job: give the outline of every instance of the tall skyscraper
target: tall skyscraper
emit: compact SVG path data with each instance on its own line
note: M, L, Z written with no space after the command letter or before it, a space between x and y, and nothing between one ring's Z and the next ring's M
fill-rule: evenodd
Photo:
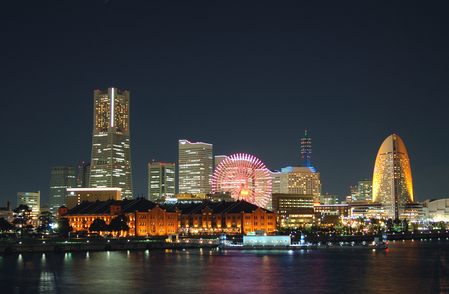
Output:
M96 188L122 188L122 199L132 199L133 195L132 182L130 144L130 131L129 127L130 107L130 92L126 91L121 91L115 88L110 88L104 91L94 90L94 108L92 149L90 179L90 186Z
M178 165L179 193L211 193L212 189L213 159L213 145L208 143L198 142L191 142L188 140L181 139L179 142L179 163Z
M90 173L91 167L90 162L85 163L84 161L83 164L83 165L78 167L78 170L77 183L76 187L81 188L87 188L91 187L90 184Z
M72 188L76 187L76 183L75 168L71 166L66 167L55 167L51 168L50 187L50 211L54 214L58 213L58 208L66 204L66 196L65 198L67 188Z
M311 167L311 162L310 164L312 149L312 143L311 138L307 136L307 130L305 130L305 134L303 138L301 140L301 153L303 161L303 167Z
M313 202L320 202L321 187L320 180L320 173L315 171L313 167L293 167L289 166L281 169L282 173L280 179L280 189L281 193L286 194L300 194L313 195Z
M375 163L373 175L373 201L381 203L385 210L386 215L395 219L399 218L400 210L408 203L413 202L413 193L412 178L409 158L404 144L401 138L394 134L384 140L378 152Z
M173 197L175 194L175 164L167 163L154 162L148 164L148 199L152 201L165 197Z

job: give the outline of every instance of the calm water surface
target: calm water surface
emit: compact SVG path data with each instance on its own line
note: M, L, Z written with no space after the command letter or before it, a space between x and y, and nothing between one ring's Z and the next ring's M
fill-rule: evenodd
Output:
M441 293L449 293L449 277L447 265L449 264L449 241L390 241L390 248L385 251L355 249L303 251L211 251L207 250L169 251L141 251L54 253L39 254L35 253L4 255L0 256L0 293L200 293L306 293Z

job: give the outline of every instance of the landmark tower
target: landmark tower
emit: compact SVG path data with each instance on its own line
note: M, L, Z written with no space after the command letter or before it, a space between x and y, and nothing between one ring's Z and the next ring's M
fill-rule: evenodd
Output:
M132 189L131 157L130 150L130 132L129 128L130 100L130 92L126 91L121 91L115 88L108 88L108 90L102 91L98 90L94 91L93 135L90 177L90 186L96 188L122 188L122 199L132 199L133 194Z

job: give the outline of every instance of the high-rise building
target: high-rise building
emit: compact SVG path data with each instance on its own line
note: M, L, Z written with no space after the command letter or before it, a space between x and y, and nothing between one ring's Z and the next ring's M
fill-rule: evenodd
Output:
M280 189L282 194L298 194L313 195L314 197L313 202L320 202L321 185L320 182L320 173L315 171L314 167L293 167L289 166L281 169L282 174L281 175Z
M77 183L76 187L81 188L87 188L91 187L90 184L90 173L91 167L90 162L86 162L88 163L83 162L83 165L78 167L78 170Z
M55 167L51 168L50 187L50 212L56 215L58 208L66 204L66 196L65 198L67 188L72 188L76 187L76 183L75 168L71 166L67 167L64 166L60 167Z
M179 142L179 163L178 165L179 193L211 193L212 189L213 159L213 145L208 143L198 142L191 142L188 140L181 139Z
M358 201L372 201L372 187L373 183L372 179L366 178L362 178L358 183L358 192L359 196Z
M154 162L148 164L148 199L152 201L166 197L173 197L175 194L175 164L167 163Z
M373 201L381 203L385 210L386 215L395 219L399 218L401 208L407 204L413 202L413 194L412 177L409 158L404 144L401 138L394 134L384 140L378 152L375 163L373 175Z
M17 195L17 206L22 205L20 204L27 205L30 210L31 208L31 212L30 215L32 219L32 223L36 224L40 213L40 191L36 191L32 192L18 192Z
M92 149L90 179L90 186L96 188L122 188L122 199L132 199L133 195L132 182L130 144L130 131L129 127L130 107L130 92L126 91L121 91L115 88L109 88L105 91L94 90L94 109Z
M312 149L312 143L311 138L307 136L307 130L305 130L305 134L303 138L301 140L301 152L303 163L303 167L311 167L311 162L310 164Z

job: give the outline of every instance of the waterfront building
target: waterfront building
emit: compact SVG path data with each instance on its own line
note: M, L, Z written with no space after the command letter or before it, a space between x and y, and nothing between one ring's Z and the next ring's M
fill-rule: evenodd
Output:
M105 221L108 226L114 218L120 215L124 215L127 219L127 224L129 228L129 232L112 232L118 236L164 236L177 233L178 221L177 216L177 212L167 208L163 208L153 202L143 198L136 199L112 200L105 201L83 202L79 205L69 210L65 208L60 209L60 215L68 220L74 231L88 231L94 220L99 218Z
M315 171L314 167L295 167L290 166L280 169L282 173L280 177L280 189L281 193L286 194L296 194L313 195L316 203L320 202L320 193L321 189L320 178L320 173Z
M422 209L423 219L427 221L438 222L445 221L443 222L448 222L449 220L449 199L447 198L445 199L431 199L425 200L422 204Z
M208 143L198 142L191 142L188 140L180 139L179 144L178 184L178 193L211 193L212 189L213 157L213 145Z
M179 203L163 206L178 211L179 229L179 234L204 234L211 235L224 233L232 235L235 234L245 234L259 230L264 230L268 234L274 233L276 229L276 214L263 208L257 206L248 202L239 200L234 202L215 202L193 203Z
M83 162L78 168L77 183L76 187L79 188L87 188L91 187L90 182L90 174L91 166L90 162Z
M115 88L108 88L108 90L102 91L98 90L94 91L93 135L90 177L90 186L96 188L113 188L117 187L122 189L122 199L132 199L133 195L132 182L130 144L130 130L129 126L130 108L130 92L126 91L121 91Z
M389 218L399 219L400 215L400 207L408 203L413 202L413 194L412 177L409 159L405 146L401 138L397 135L393 134L384 140L378 152L375 163L373 175L373 202L378 202L382 204Z
M311 161L312 146L312 142L311 138L307 136L307 130L305 130L305 134L303 138L301 140L301 154L303 162L303 167L311 167L310 161Z
M32 192L18 192L17 195L17 206L22 205L20 204L27 205L31 211L30 215L32 224L36 225L40 214L40 191L36 191Z
M370 218L372 217L380 219L381 218L388 218L390 217L384 206L381 203L369 201L352 201L347 203L349 207L349 216L353 218L364 217Z
M166 198L166 197L170 198L175 195L175 164L167 163L154 162L148 164L148 199L154 201L157 199Z
M66 193L67 205L66 205L68 209L71 209L85 201L91 201L89 202L98 201L117 200L121 200L122 192L121 188L68 188Z
M308 225L312 225L315 219L314 206L314 195L296 194L290 194L276 193L272 195L273 211L277 214L277 219L278 227L285 228L285 227L294 228L303 227Z
M122 214L126 216L129 229L128 233L120 232L121 236L165 236L169 234L216 235L223 233L230 234L245 234L259 230L264 230L271 235L276 229L276 217L274 213L244 201L228 202L177 203L171 204L158 204L143 198L138 198L133 200L87 201L83 202L79 205L69 210L64 207L60 209L60 215L68 220L74 231L87 231L95 219L100 218L108 224L116 217Z
M76 181L75 168L71 166L66 167L63 166L59 167L51 167L50 188L50 212L56 215L58 208L66 204L66 200L65 197L67 188L71 188L76 187Z

